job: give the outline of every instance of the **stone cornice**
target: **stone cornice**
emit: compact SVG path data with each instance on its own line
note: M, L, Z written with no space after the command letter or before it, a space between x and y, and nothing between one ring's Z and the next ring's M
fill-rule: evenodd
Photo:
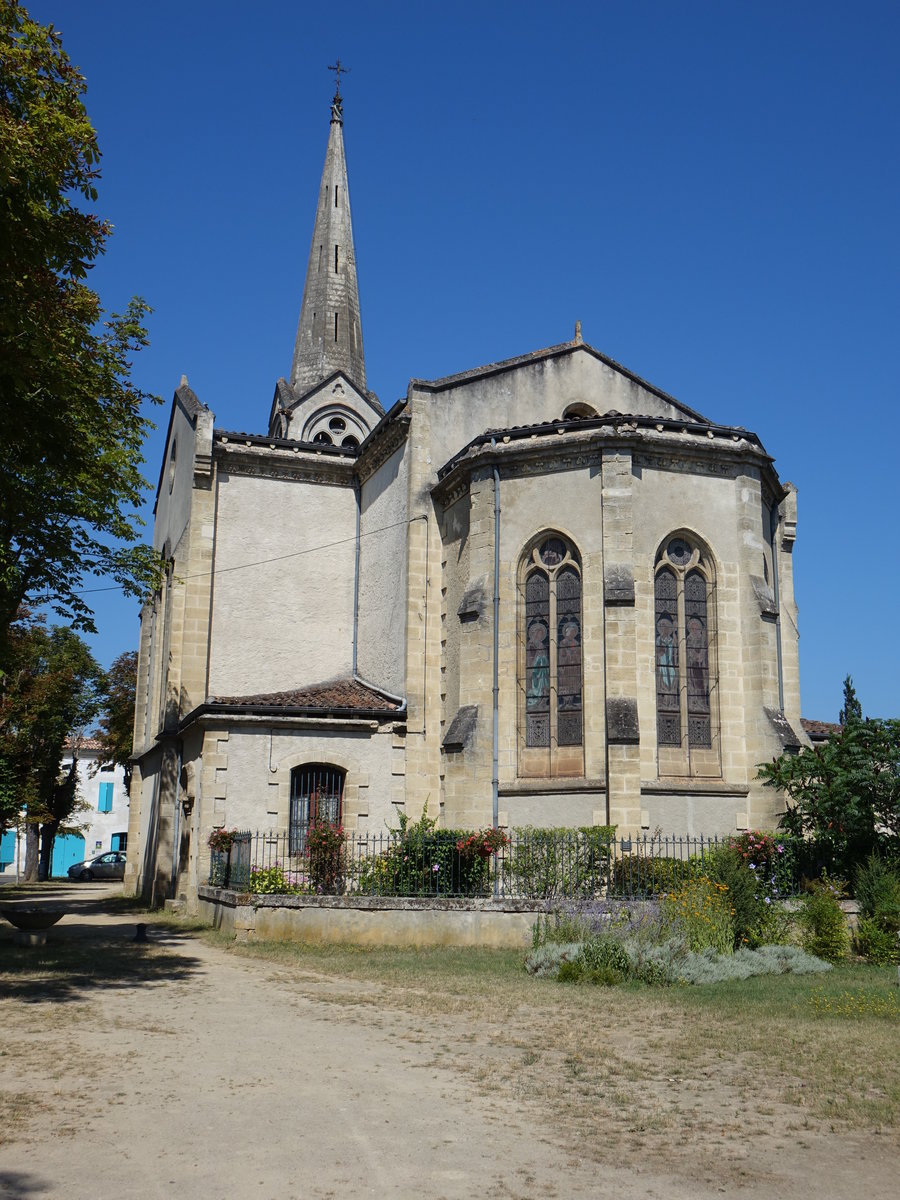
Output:
M404 407L393 410L373 431L364 443L356 465L360 482L365 482L385 463L407 438L410 422L410 412Z
M502 478L544 474L599 466L603 456L615 452L631 453L636 463L657 469L735 478L749 469L758 471L778 498L785 495L769 458L756 438L734 429L705 426L692 427L676 422L630 417L624 417L585 429L573 422L562 422L525 431L509 431L495 435L484 434L442 468L432 494L442 505L449 505L465 494L474 473L496 463Z
M214 452L220 470L229 474L298 482L306 482L337 486L350 487L354 484L356 462L355 455L337 453L330 447L314 448L310 445L293 444L237 434L225 434L217 431L214 446Z

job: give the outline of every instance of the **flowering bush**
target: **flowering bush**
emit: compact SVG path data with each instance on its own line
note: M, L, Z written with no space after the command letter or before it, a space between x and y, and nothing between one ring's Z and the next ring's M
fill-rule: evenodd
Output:
M728 838L726 845L733 850L750 870L759 873L757 877L765 879L767 892L771 899L791 894L796 855L796 848L792 839L758 831L749 831Z
M427 805L421 817L414 822L403 812L398 812L399 828L390 830L392 837L388 849L377 856L360 861L356 889L373 894L404 896L438 895L487 895L490 890L490 861L494 851L480 852L476 847L507 836L498 830L487 830L472 834L468 831L436 829L436 820L427 816ZM472 843L473 850L464 852L460 847Z
M727 886L702 875L681 885L678 889L664 896L661 901L662 912L674 935L682 935L689 949L696 952L711 948L723 954L732 953L734 946L734 909L729 900Z
M252 869L250 875L249 892L259 895L270 894L289 894L308 891L305 877L294 872L286 871L277 861L272 867Z
M489 828L480 830L456 841L456 848L462 858L473 858L477 856L486 859L503 849L509 844L509 838L503 830L496 828Z
M211 850L216 853L225 854L229 853L234 842L239 835L239 831L235 829L230 830L220 829L213 829L208 840L208 845Z
M320 894L337 895L344 891L345 877L345 834L342 826L317 819L308 827L306 851L309 862L309 880L312 890Z

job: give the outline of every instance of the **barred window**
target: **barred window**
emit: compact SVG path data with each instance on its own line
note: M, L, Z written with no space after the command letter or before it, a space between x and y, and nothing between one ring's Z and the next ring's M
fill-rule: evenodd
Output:
M291 773L289 848L291 855L302 854L306 848L308 827L313 820L326 821L331 824L340 824L342 817L342 802L345 770L324 764L305 764L294 769Z
M710 557L685 536L670 537L658 555L655 570L655 667L658 746L687 752L713 749L715 728L712 699L716 680L710 666L714 659L714 573Z

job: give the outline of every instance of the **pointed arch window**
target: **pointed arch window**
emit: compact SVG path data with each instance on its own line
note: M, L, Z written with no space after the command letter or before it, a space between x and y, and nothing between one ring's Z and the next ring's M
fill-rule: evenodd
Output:
M524 554L520 572L522 605L519 693L520 697L520 774L534 775L583 774L582 579L580 558L574 545L559 535L545 534Z
M719 747L717 705L715 578L711 556L685 534L670 537L657 555L654 584L655 618L655 676L659 762L661 774L719 774Z

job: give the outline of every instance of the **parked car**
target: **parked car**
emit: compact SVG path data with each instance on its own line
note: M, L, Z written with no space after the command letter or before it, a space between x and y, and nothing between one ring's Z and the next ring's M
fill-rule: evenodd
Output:
M126 853L115 851L102 854L90 860L86 860L71 866L68 870L68 875L70 879L82 881L90 881L94 879L123 879L126 861Z

